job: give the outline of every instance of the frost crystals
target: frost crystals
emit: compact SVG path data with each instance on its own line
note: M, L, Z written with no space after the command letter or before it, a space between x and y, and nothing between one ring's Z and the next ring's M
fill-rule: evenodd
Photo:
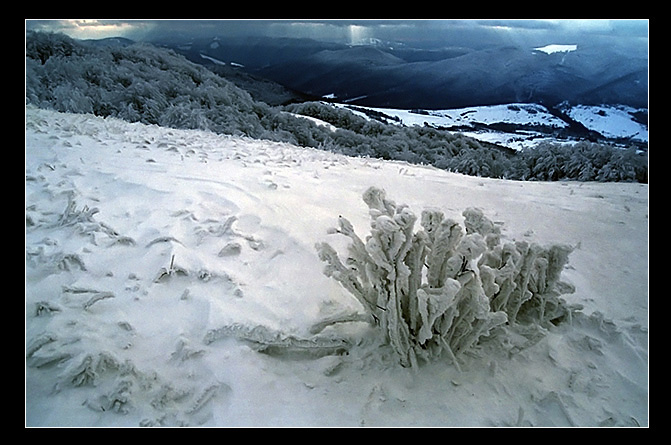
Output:
M363 199L370 209L371 232L365 241L357 236L351 223L344 217L339 217L339 228L328 231L348 236L351 240L344 265L335 249L327 243L316 244L320 259L326 263L324 273L336 280L361 303L369 315L370 321L379 327L403 366L416 366L418 358L428 360L446 353L458 367L457 358L499 325L524 323L542 326L567 315L570 311L558 295L572 291L571 285L559 282L559 277L571 251L570 247L555 245L548 248L522 242L501 244L499 228L478 209L468 208L463 213L465 230L457 221L447 218L438 210L422 211L420 222L422 229L415 233L413 228L417 218L406 206L397 205L387 198L384 190L372 187L364 193Z

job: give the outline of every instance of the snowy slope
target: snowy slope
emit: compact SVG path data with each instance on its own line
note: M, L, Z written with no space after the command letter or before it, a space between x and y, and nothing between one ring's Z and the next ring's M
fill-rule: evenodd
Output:
M421 166L370 159L349 158L322 151L198 131L185 131L27 108L26 113L26 426L648 426L648 201L646 184L592 183L528 183L470 177ZM349 354L319 353L307 356L284 349L288 341L314 340L309 328L332 315L360 311L358 303L334 281L324 276L313 245L323 240L344 249L343 240L326 232L344 214L364 236L370 222L361 194L371 185L385 188L389 196L417 212L435 206L458 220L466 207L477 206L501 226L504 238L576 245L563 277L577 288L566 300L584 305L571 324L559 325L533 341L512 335L491 339L463 357L459 371L448 360L423 364L414 371L400 367L388 350L370 341L371 327L363 323L344 324L320 334L320 345L338 345L344 338L350 345ZM277 347L261 352L254 338L277 342Z
M635 121L631 114L641 111L627 106L593 106L579 105L568 108L567 114L573 119L581 123L590 129L610 138L629 138L641 141L648 141L648 130L647 126Z
M550 44L543 47L534 48L536 51L540 51L548 54L568 52L577 50L577 45L554 44Z
M353 113L369 118L364 112L358 110L371 110L389 117L388 123L410 126L422 126L427 125L435 127L457 129L461 133L481 141L493 143L516 150L520 150L528 147L532 148L542 141L557 142L555 138L533 129L522 131L512 131L508 132L476 128L481 125L508 124L533 127L544 126L548 128L563 128L567 126L565 122L550 113L544 106L536 104L521 104L487 105L445 110L412 110L366 107L358 106L354 109L349 108ZM346 107L346 105L334 103L338 107Z
M489 124L502 123L536 125L545 125L559 128L566 127L566 123L554 116L541 104L511 104L469 107L456 109L442 110L429 110L419 113L408 110L373 108L372 109L397 118L406 125L423 125L427 123L431 125L444 127L471 126L475 123Z
M412 126L421 126L426 125L445 128L457 128L464 134L482 141L495 143L517 150L528 147L533 148L542 141L575 143L570 139L557 139L546 130L568 128L567 123L550 112L545 106L538 104L512 103L503 105L479 106L445 110L409 110L367 107L356 107L360 109L369 109L393 118L388 122ZM648 126L634 120L633 113L644 111L625 106L594 106L578 105L562 107L569 117L589 129L597 132L606 138L629 138L641 142L648 142ZM498 124L525 126L529 129L505 131L477 128L481 126ZM333 104L342 107L346 106L341 104ZM365 113L357 113L365 117Z

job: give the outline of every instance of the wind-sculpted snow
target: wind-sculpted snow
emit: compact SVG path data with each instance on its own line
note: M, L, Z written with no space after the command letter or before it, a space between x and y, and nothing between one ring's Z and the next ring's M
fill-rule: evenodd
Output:
M426 166L346 156L273 142L42 110L26 108L25 211L25 286L26 426L626 426L647 425L647 184L519 182L470 177ZM417 336L418 367L402 368L396 349L412 338L402 336L401 319L377 308L378 300L356 300L340 283L326 276L314 244L327 241L335 252L345 252L350 238L325 234L340 214L350 221L338 230L354 234L378 230L380 246L369 254L379 268L388 265L381 252L407 252L406 258L433 265L423 276L405 275L417 294L413 331ZM490 305L467 305L481 312L456 315L464 321L447 342L457 362L436 336L448 315L465 295ZM425 255L408 249L398 230L412 223L410 209L441 210L416 216L417 233L425 233ZM518 309L522 283L527 277L526 290L535 296L517 310L516 325L501 324L500 313ZM361 203L362 194L373 184L406 205L391 207L376 191L365 194L369 209ZM395 332L394 347L381 336L371 312ZM573 245L567 264L564 251L533 250L532 245ZM460 231L460 241L444 251L434 248L431 238L449 241ZM524 245L535 255L534 269L524 276ZM561 319L562 309L578 304L585 308ZM372 229L370 208L377 212Z

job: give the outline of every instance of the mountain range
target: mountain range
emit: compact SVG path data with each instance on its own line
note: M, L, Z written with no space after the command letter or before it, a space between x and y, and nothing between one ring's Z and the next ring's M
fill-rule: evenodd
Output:
M221 66L232 64L248 74L274 81L299 94L314 97L329 97L341 102L374 107L439 109L510 103L539 103L552 106L562 102L590 105L615 104L645 109L648 104L648 55L627 48L594 44L577 45L574 50L548 53L539 49L508 45L479 48L449 47L434 49L412 48L390 42L373 41L366 45L349 45L305 39L256 37L231 39L207 38L184 41L161 41L152 43L170 48L199 64L212 64L214 59Z

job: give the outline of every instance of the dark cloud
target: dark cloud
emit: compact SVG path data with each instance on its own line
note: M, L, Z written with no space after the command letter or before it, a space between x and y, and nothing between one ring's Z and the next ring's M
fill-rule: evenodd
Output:
M119 35L138 40L155 40L169 36L174 39L183 39L218 36L223 37L247 36L284 37L306 38L343 43L360 43L373 39L377 39L424 47L457 46L476 48L494 45L536 46L554 43L573 44L591 43L608 39L633 39L644 40L647 45L648 20L499 20L340 20L285 20L267 19L263 20L94 20L87 21L71 20L26 21L26 28L62 32L77 38L92 38Z

